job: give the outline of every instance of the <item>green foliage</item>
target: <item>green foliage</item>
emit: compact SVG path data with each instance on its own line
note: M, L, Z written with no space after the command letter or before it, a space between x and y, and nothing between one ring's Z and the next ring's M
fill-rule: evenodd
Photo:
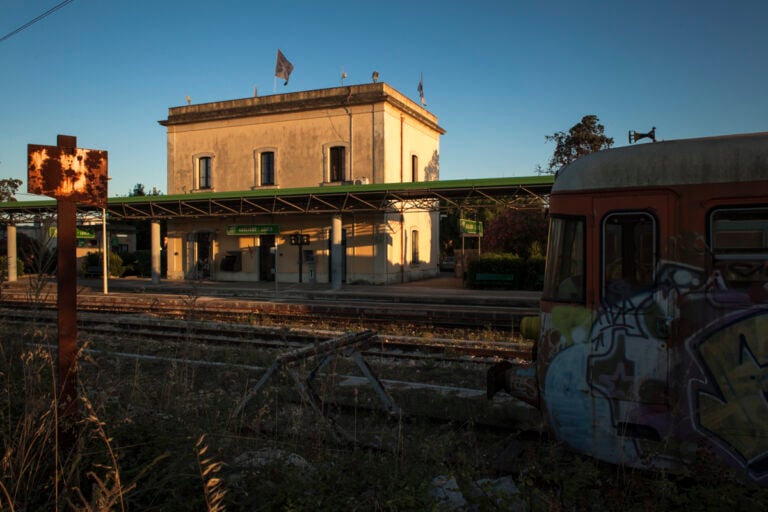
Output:
M16 202L15 195L23 182L19 179L2 179L0 182L0 202Z
M582 121L571 127L567 133L562 131L545 136L547 142L556 142L556 147L548 165L547 171L552 174L562 167L587 154L609 148L614 144L613 138L605 136L603 125L599 123L599 119L595 114L582 117Z
M123 261L126 267L123 275L133 275L141 277L147 277L151 276L151 250L138 250L133 253L124 254Z
M151 196L158 196L163 195L161 191L155 187L153 187L151 192L147 193L143 184L140 183L135 184L133 189L129 192L128 197Z
M8 278L8 259L6 255L0 255L0 282L5 282ZM17 276L23 275L24 267L23 262L17 258Z
M126 268L120 255L112 251L108 251L108 272L110 276L117 277L122 277L125 272ZM102 267L102 262L101 253L97 252L89 252L83 260L80 269L82 273L86 273L89 267Z
M525 259L513 253L488 253L469 260L467 264L467 285L473 288L502 288L524 290L541 290L543 285L543 278L545 263L544 257L540 255ZM485 274L485 279L479 279L478 274ZM500 276L493 280L493 275ZM514 276L511 280L507 276Z
M547 238L548 222L541 209L522 210L514 209L504 209L496 214L486 225L484 231L483 247L489 252L510 253L518 254L525 258L529 255L532 247L540 247L546 245Z
M546 260L544 256L540 255L532 255L525 261L524 276L522 280L523 286L524 289L535 290L539 290L543 289L543 283Z

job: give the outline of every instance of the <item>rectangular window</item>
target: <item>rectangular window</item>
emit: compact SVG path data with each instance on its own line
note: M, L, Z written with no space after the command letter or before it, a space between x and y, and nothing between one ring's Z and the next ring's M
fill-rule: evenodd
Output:
M715 264L715 269L719 271L728 287L760 289L768 285L768 208L764 207L746 208L718 209L711 213L709 222L710 230L709 237ZM768 300L768 293L761 296ZM760 294L754 294L756 298Z
M260 182L261 186L275 185L275 171L274 162L275 164L274 152L262 152L260 156Z
M330 148L330 158L329 181L332 182L339 182L344 180L345 172L345 146L335 146Z
M654 282L656 251L656 230L654 217L647 213L616 213L607 215L603 221L602 244L602 288L603 298L611 303L626 299L651 288Z
M198 189L209 189L212 187L211 174L211 157L205 156L207 157L200 157L198 160Z
M414 182L418 182L419 180L418 165L418 156L414 155L413 154L411 158L412 168L412 174L411 181Z
M420 263L419 254L419 234L418 230L412 230L411 238L412 250L412 254L411 261L414 266Z
M585 220L580 217L552 217L550 222L549 235L549 240L543 297L550 300L584 303L585 299Z

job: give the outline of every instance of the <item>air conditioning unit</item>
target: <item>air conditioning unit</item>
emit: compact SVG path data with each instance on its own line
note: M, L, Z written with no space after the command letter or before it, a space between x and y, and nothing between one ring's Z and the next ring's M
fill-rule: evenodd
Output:
M361 185L368 184L369 182L369 180L367 176L363 176L355 179L354 182L355 185Z

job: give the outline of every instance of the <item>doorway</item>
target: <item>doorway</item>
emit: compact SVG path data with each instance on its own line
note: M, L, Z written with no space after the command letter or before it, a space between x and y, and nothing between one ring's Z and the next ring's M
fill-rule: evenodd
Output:
M273 249L275 245L275 235L260 235L259 252L259 281L275 281L275 265L276 255Z
M211 268L213 260L213 233L209 231L200 231L195 234L195 263L193 273L195 279L206 279L210 277L211 273Z

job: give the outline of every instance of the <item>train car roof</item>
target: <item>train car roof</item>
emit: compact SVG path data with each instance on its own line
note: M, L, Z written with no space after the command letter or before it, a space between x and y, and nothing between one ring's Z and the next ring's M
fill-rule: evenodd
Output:
M641 187L683 185L687 184L762 181L768 183L768 132L648 143L600 151L584 156L560 169L553 185L552 192Z

